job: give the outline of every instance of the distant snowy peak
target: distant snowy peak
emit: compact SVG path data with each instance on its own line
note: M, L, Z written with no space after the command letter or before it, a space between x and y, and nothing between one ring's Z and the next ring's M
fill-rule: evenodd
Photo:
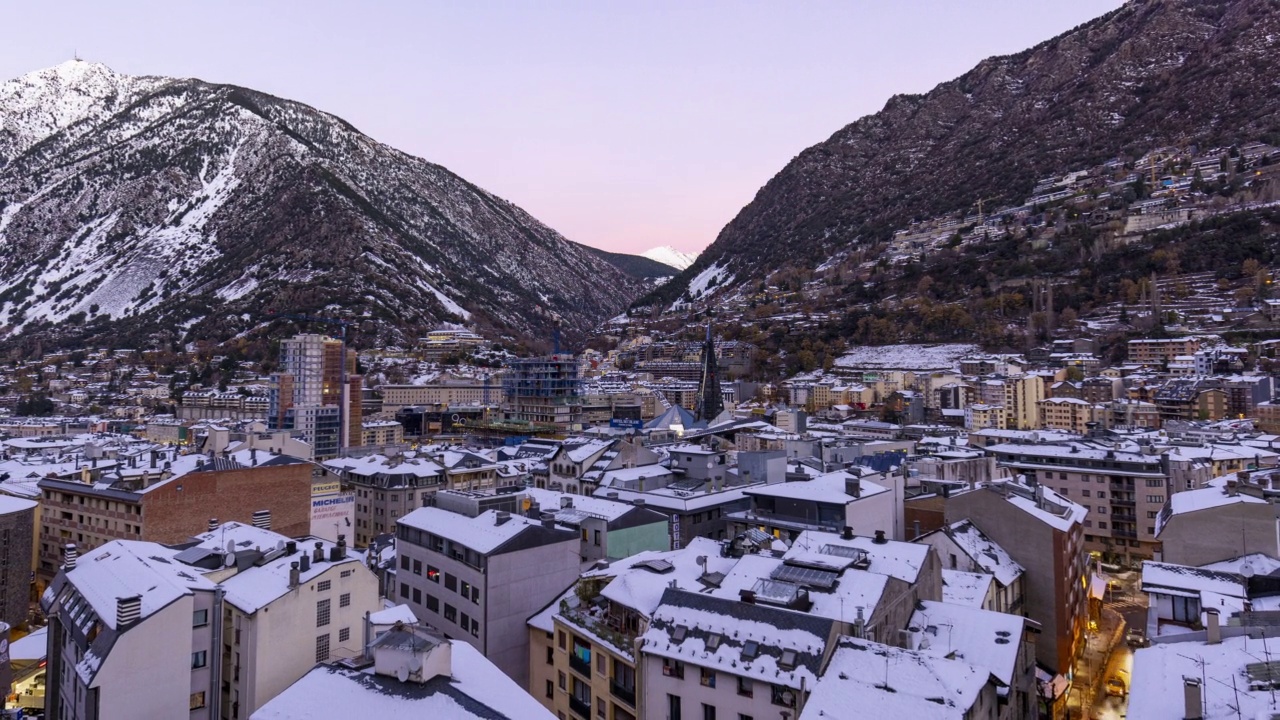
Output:
M662 246L645 251L642 256L682 271L692 265L698 256L698 253L685 253L669 246Z
M119 75L104 65L80 60L70 60L59 65L30 73L0 84L0 166L46 138L83 120L106 117L131 103L142 94L163 85L165 80L160 78Z

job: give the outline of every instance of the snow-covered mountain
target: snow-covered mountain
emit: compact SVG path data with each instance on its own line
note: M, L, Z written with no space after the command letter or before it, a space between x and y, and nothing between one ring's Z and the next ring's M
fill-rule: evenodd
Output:
M686 253L669 246L661 246L645 251L642 256L674 268L678 270L683 270L690 266L698 257L698 253Z
M374 141L341 119L302 104L243 88L195 80L121 75L99 64L74 61L0 84L0 343L35 337L59 343L88 342L140 345L251 337L268 317L279 313L336 314L357 321L356 334L398 342L442 321L463 321L491 333L544 339L561 322L569 339L616 312L642 291L642 284L519 209L440 167Z

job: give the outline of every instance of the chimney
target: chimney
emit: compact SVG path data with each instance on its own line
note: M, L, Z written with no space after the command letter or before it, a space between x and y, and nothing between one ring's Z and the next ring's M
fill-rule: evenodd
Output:
M1202 691L1200 679L1184 677L1184 720L1203 720L1203 714Z
M338 562L341 558L340 556L341 550L339 547L335 546L330 548L329 557L329 562Z
M297 553L297 545L296 541L291 540L286 542L286 556L291 556Z
M217 518L210 518L208 522L207 531L211 532L217 528L219 524Z
M555 529L556 523L554 516L545 516L541 519L541 523L544 528L551 529Z
M150 454L150 467L154 470L157 466L157 455L156 451L152 450Z
M138 622L140 618L141 608L141 595L136 595L131 597L117 598L117 630L126 628Z
M347 555L347 547L344 533L338 535L337 550L339 559L346 559Z
M873 542L876 544L887 544L888 541L885 536L885 531L881 530L876 530L874 534L874 538Z
M852 540L854 536L853 534L853 530L851 526L844 526L841 534L841 538L845 540Z
M856 499L860 498L861 491L860 484L860 479L855 477L846 477L845 482L845 490L846 494L851 496Z
M633 500L633 505L639 507L643 507L645 504L645 500L642 498L637 498Z
M314 545L313 560L318 563L324 560L323 542L317 540Z
M853 633L854 637L861 639L865 639L865 625L864 610L863 606L858 606L856 609L856 618L854 624Z
M1212 645L1220 644L1222 640L1219 617L1219 613L1217 609L1210 608L1205 611L1207 616L1206 631L1207 636L1206 643Z
M252 519L252 523L254 527L265 530L271 530L271 512L268 510L258 510L253 513Z
M292 589L298 587L300 583L300 563L296 561L290 563L289 580L288 587Z
M310 570L311 562L311 557L305 553L301 553L299 561L300 567L300 572L307 572Z
M511 514L507 511L498 511L495 516L495 526L502 526L511 520Z
M257 467L257 448L251 448L251 466Z
M75 569L76 567L78 556L77 546L73 543L69 543L64 546L64 564L65 570L69 571Z
M739 591L741 601L748 604L755 604L755 594L752 590L742 589Z

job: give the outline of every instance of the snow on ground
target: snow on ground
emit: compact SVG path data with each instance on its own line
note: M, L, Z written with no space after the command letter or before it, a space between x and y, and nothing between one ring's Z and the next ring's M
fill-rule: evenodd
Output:
M678 270L683 270L689 267L698 258L698 253L686 253L669 246L659 246L643 252L642 256Z
M718 261L699 273L689 284L688 295L692 298L696 298L706 293L711 285L720 286L725 285L732 281L734 276L728 273L728 269L720 266Z

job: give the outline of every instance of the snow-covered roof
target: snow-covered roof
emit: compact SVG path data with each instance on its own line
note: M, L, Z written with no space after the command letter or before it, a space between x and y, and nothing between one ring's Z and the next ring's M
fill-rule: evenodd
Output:
M38 502L0 493L0 515L3 515L31 510L38 506Z
M178 551L156 543L141 541L117 540L93 549L79 557L76 567L66 573L66 578L89 603L103 624L112 629L117 628L117 600L141 596L140 618L144 620L173 602L198 590L212 591L216 585L204 577L201 572L174 559Z
M9 649L11 661L38 661L46 658L47 654L48 632L48 625L12 642Z
M833 620L776 608L667 588L643 638L645 654L676 660L795 689L813 686L821 667L822 658L834 626ZM781 659L787 650L795 654L794 665L784 665Z
M966 662L885 645L868 640L844 637L834 651L823 675L814 688L804 708L804 718L838 719L850 717L852 708L860 718L910 718L914 720L963 720L989 678L989 672Z
M865 499L889 491L888 487L844 470L840 470L819 475L808 480L777 483L753 486L745 491L747 495L804 500L827 503L847 504L860 499ZM847 493L846 480L859 479L860 494L856 497Z
M1239 718L1271 718L1276 711L1269 685L1254 690L1245 669L1270 657L1275 638L1223 637L1220 643L1210 645L1205 642L1156 644L1135 651L1129 690L1129 720L1163 720L1185 717L1184 678L1209 679L1201 688L1206 720L1225 720Z
M376 625L393 625L398 622L409 624L413 624L417 623L417 619L410 607L406 605L400 604L370 614L369 619L370 623Z
M861 607L868 617L877 610L889 581L888 575L866 570L845 569L839 577L839 581L831 591L808 593L812 606L807 613L842 622L851 622L857 608ZM784 559L762 555L745 555L736 562L718 587L711 590L709 594L730 599L738 599L742 590L754 590L757 583L763 579L770 579L777 569L785 565ZM838 556L827 556L834 559Z
M1002 586L1008 586L1024 572L1023 568L1009 556L1005 550L989 538L968 519L951 524L942 530L976 563L994 576Z
M522 490L539 504L543 512L560 513L562 498L569 498L572 503L572 509L602 518L609 522L616 520L637 507L632 504L597 496L574 495L545 489L530 487Z
M649 618L660 603L663 594L673 581L679 589L702 590L704 586L697 579L703 575L703 567L697 563L697 557L707 557L707 571L726 573L734 566L734 561L721 557L719 543L707 538L695 537L682 549L669 551L645 551L613 563L607 568L584 573L584 577L614 577L599 593L610 601L631 609ZM671 564L670 571L656 572L653 567L664 568L663 562Z
M790 559L811 552L822 552L829 546L858 549L864 551L870 561L869 571L897 578L911 584L916 582L932 548L924 544L888 540L878 544L874 538L856 535L849 539L843 538L840 534L806 530L799 535L783 558Z
M543 529L540 522L512 513L504 524L497 524L497 511L489 510L472 517L433 507L424 507L413 511L399 520L398 524L432 533L483 554L492 553L519 535L530 530ZM571 534L567 531L561 531L569 539Z
M1172 493L1169 498L1170 515L1176 515L1235 504L1267 504L1266 500L1251 495L1238 493L1232 494L1220 482L1201 488Z
M918 649L927 654L961 660L987 670L1003 684L1011 686L1016 670L1018 654L1024 628L1024 618L1018 615L997 612L954 604L924 600L911 617L909 629L920 633L923 640Z
M943 344L937 345L904 344L900 345L870 346L858 347L834 360L835 367L857 369L916 370L950 370L958 368L961 358L980 351L979 346L966 344Z
M333 665L319 665L252 714L252 720L307 720L324 717L340 718L375 717L381 720L417 720L422 717L437 720L464 720L502 718L513 720L553 720L555 716L466 642L451 642L451 676L439 676L424 683L402 682L395 678Z
M994 579L993 575L985 573L973 573L943 568L942 572L943 588L943 598L945 602L971 607L982 607Z

